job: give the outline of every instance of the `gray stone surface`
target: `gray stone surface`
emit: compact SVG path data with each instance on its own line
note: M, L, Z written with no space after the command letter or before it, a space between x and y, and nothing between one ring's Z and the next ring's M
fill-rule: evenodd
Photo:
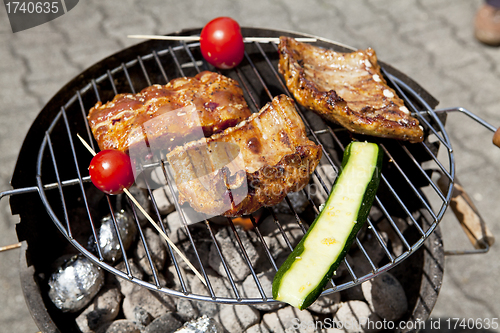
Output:
M32 122L45 103L66 83L80 72L106 56L138 42L127 38L127 33L162 34L186 28L202 26L212 18L222 15L233 16L241 25L299 31L320 36L360 48L373 47L381 60L391 64L417 81L439 100L442 108L460 106L472 111L496 126L500 124L500 48L484 47L474 40L472 32L473 16L481 1L410 0L406 1L372 0L334 1L302 1L280 0L270 2L262 0L249 1L137 0L107 1L83 0L70 12L49 23L15 34L11 30L4 7L0 5L0 190L7 190L21 144ZM432 316L440 317L481 318L498 316L500 312L500 292L497 275L500 271L499 248L496 244L488 254L469 256L447 257L443 287ZM495 235L500 235L498 195L496 189L500 179L497 167L500 163L500 151L492 146L490 132L461 115L449 115L446 127L454 148L457 174ZM19 249L0 254L0 304L9 304L0 310L0 323L3 331L21 333L38 331L24 303L18 276ZM442 223L446 250L468 247L467 241L452 215L447 213ZM0 245L16 243L15 224L18 218L12 217L5 197L0 203Z

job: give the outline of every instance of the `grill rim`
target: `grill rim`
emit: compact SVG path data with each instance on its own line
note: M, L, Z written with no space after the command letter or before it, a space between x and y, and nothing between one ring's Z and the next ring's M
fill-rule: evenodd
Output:
M104 63L108 65L102 67L107 68L107 72L99 77L103 80L107 77L111 78L109 67L114 69L124 66L124 63L119 61L118 58L124 57L124 53L135 53L130 50L144 47L148 49L151 54L155 55L157 51L155 48L152 52L150 44L157 44L153 41L147 41L127 49L119 52L114 55L99 62L81 74L67 85L61 89L61 90L47 105L42 111L37 119L39 118L47 107L52 104L52 101L57 98L58 100L58 95L74 83L88 82L86 80L82 80L81 76L87 73L87 72L97 68ZM346 284L345 288L334 288L336 289L329 292L334 292L346 289L349 287L356 285L385 271L391 268L411 255L415 251L420 247L425 240L432 232L437 225L445 211L447 207L443 207L438 215L439 218L428 231L425 236L420 239L422 240L414 245L418 246L413 246L406 256L399 256L397 261L387 268L379 267L378 273L372 276L366 277L356 277L352 270L347 262L346 263L347 267L354 279L354 284L347 286ZM132 281L151 289L164 291L171 295L176 296L188 298L192 299L193 294L187 295L181 292L174 291L170 289L166 290L155 288L151 288L151 285L144 285L144 281L133 278L131 280L129 275L128 277L127 274L120 274L124 273L115 269L108 265L104 266L99 262L97 262L93 259L94 255L88 251L78 243L70 240L70 241L79 251L92 259L96 263L107 270L111 272L124 278L128 278ZM94 88L94 91L97 91L95 84L96 80L92 80L92 84L88 84L81 88L76 95L71 97L61 110L58 112L53 120L55 123L55 119L61 116L66 119L64 108L68 106L71 103L75 102L76 99L80 99L81 103L80 91L84 92L88 89ZM45 192L45 186L41 180L39 173L37 171L36 179L37 177L37 183L39 194L46 208L50 206L44 192ZM236 300L233 298L229 299L221 298L214 299L213 291L211 296L195 295L193 296L201 296L196 300L216 301L222 303L232 303ZM383 66L384 70L387 69L391 71L395 71L403 77L409 80L409 84L413 84L420 88L420 90L425 91L412 80L408 78L403 74L382 62L379 63ZM58 220L57 216L52 212L48 212L53 221L62 233L68 238L64 228L62 224L55 221ZM260 303L264 300L264 294L262 299L236 299L237 303L245 303L249 304ZM292 34L292 36L303 37L301 36L307 37L311 35L297 33L285 32L281 32L277 30L272 31L278 34ZM251 31L258 30L262 35L269 36L271 30L264 29L256 29L252 28ZM113 67L109 65L107 63L108 59L115 60L121 64L119 66ZM179 33L180 34L192 34L200 31L200 29L195 29L193 30L186 30ZM15 179L18 172L19 159L14 174L12 183L13 185L17 182L13 179ZM321 38L317 38L326 43L331 43L344 47L346 46ZM450 174L452 180L454 176L454 163L449 163L452 169ZM449 143L445 129L442 126L440 130L444 134L447 141ZM437 101L429 95L431 99L428 105L435 103L437 105ZM178 45L168 45L169 52L172 52L172 47L174 46L178 47ZM29 136L29 133L21 150L22 152L27 141ZM161 48L165 49L165 42L161 42ZM47 144L46 134L42 146ZM127 62L127 64L133 62L141 62L136 59L131 61ZM448 200L446 200L446 204L449 202L450 191L448 191ZM393 74L387 72L387 77L391 77ZM39 154L39 162L41 165L41 155L43 154ZM362 248L362 247L358 239L357 241L358 245ZM247 28L243 28L243 31L250 30ZM63 186L59 185L59 187L60 192ZM186 43L183 43L182 47L186 47ZM80 179L78 183L82 184L82 179ZM258 33L255 33L251 35L258 35ZM71 88L69 88L70 94L71 96ZM450 189L452 185L452 182L450 182ZM234 224L230 224L233 228L234 228ZM130 271L127 267L127 270L130 274ZM421 98L420 94L416 95ZM43 150L39 146L40 151ZM373 268L373 263L370 262ZM113 268L110 271L109 267ZM235 230L232 231L236 234ZM175 43L169 43L172 44L177 44ZM301 114L302 118L304 116ZM92 140L89 141L92 143ZM323 293L327 294L328 292ZM399 80L399 78L395 78ZM38 126L39 128L42 126ZM256 279L257 285L258 283ZM31 128L30 131L31 134Z

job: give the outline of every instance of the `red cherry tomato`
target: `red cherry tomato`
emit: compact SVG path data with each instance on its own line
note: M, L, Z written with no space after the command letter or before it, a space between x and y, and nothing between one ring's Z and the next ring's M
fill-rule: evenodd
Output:
M202 30L200 37L200 46L203 57L211 64L216 67L222 69L229 69L238 65L244 57L244 43L239 24L234 20L228 17L219 17L209 22Z
M91 180L95 186L105 193L110 194L119 194L123 192L124 188L129 188L134 182L134 176L129 156L122 152L115 150L104 150L96 154L92 160L89 167L89 172Z

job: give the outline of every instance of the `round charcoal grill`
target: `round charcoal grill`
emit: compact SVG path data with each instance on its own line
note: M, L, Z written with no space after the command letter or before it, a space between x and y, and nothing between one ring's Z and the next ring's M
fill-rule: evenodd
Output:
M37 119L23 146L12 182L14 189L1 195L23 194L10 197L13 212L36 217L44 209L65 240L49 244L34 245L28 262L56 257L55 246L66 247L69 243L96 264L115 275L151 289L174 296L211 302L248 304L274 301L271 295L265 293L259 278L260 271L252 264L241 239L241 230L235 227L232 219L228 219L225 227L234 237L262 297L247 298L238 288L226 258L215 236L221 225L208 220L190 226L182 216L185 232L191 244L192 261L206 280L207 294L193 294L189 288L178 255L166 244L180 289L163 287L160 282L159 272L154 265L133 204L129 202L139 228L139 241L144 244L153 274L152 282L134 276L127 260L128 254L122 250L125 268L120 270L104 261L99 248L93 252L87 249L88 239L95 234L99 224L99 210L113 213L117 204L116 197L107 196L99 202L95 198L103 195L94 188L90 181L87 169L92 157L76 136L80 134L95 150L96 146L86 120L87 111L98 101L107 102L119 93L135 93L152 84L165 84L176 77L193 76L204 70L216 70L204 61L197 42L147 41L122 51L104 60L85 71L64 87L46 106ZM393 268L414 253L434 231L450 203L455 176L454 156L450 141L443 125L449 111L462 111L490 129L495 128L462 109L434 111L437 101L409 78L388 65L381 63L382 73L424 128L426 140L422 143L414 144L352 134L333 124L326 123L316 116L298 105L298 110L305 124L310 139L323 146L322 164L331 165L336 172L341 160L343 148L352 140L370 140L380 144L385 154L380 188L362 238L358 237L353 245L363 256L365 270L356 268L348 258L343 261L341 268L347 270L349 278L338 281L334 278L324 294L348 289ZM221 72L240 83L250 108L256 112L276 95L283 93L290 96L277 69L278 58L277 45L273 43L247 43L244 61L235 69ZM232 297L219 296L212 286L207 272L208 264L200 252L196 228L206 228L221 260L233 291ZM299 214L288 197L284 200L295 219L294 223L305 233L320 208L309 190L302 190L309 202L309 215ZM254 228L244 232L251 233L263 251L272 269L278 268L271 248L259 230L259 216L248 216ZM243 36L277 37L284 35L295 37L311 37L303 34L250 28L242 28ZM393 230L402 246L401 253L395 253L383 238L380 225L382 221ZM293 245L286 232L284 223L272 209L266 208L263 213L274 218L278 237L282 237L291 252ZM316 169L310 182L326 196L330 189L330 181ZM18 227L19 240L36 237L52 226L41 225L29 230ZM385 255L382 260L374 260L366 249L366 238L374 239ZM354 51L349 47L319 38L314 44L342 52ZM169 232L164 225L156 203L152 199L152 216L168 236ZM197 35L201 29L181 31L178 35ZM152 191L153 185L146 182L149 198L153 198ZM437 185L436 175L440 175L444 184L441 188ZM437 154L439 148L445 152L445 158L438 159ZM142 165L145 170L164 165ZM27 200L31 206L27 211L20 207L26 207ZM35 164L32 156L37 156Z

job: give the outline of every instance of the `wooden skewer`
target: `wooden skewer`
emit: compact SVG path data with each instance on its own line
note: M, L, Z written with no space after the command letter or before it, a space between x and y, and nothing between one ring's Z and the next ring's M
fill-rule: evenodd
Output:
M157 224L127 189L124 189L124 192L131 200L144 215L147 219L159 233L175 251L190 268L206 287L207 285L203 277L187 258L180 250L161 229ZM88 149L90 153L94 156L96 155L95 151L90 146L78 133L77 135L84 146Z
M1 246L0 248L0 252L2 252L14 249L20 248L22 244L21 242L18 243L5 246Z
M176 41L199 41L201 37L197 36L173 36L151 35L128 35L127 38L144 39L169 40ZM245 37L242 39L246 42L253 42L266 43L270 42L279 43L279 38L273 37ZM296 38L294 39L300 42L315 42L318 40L315 38Z

